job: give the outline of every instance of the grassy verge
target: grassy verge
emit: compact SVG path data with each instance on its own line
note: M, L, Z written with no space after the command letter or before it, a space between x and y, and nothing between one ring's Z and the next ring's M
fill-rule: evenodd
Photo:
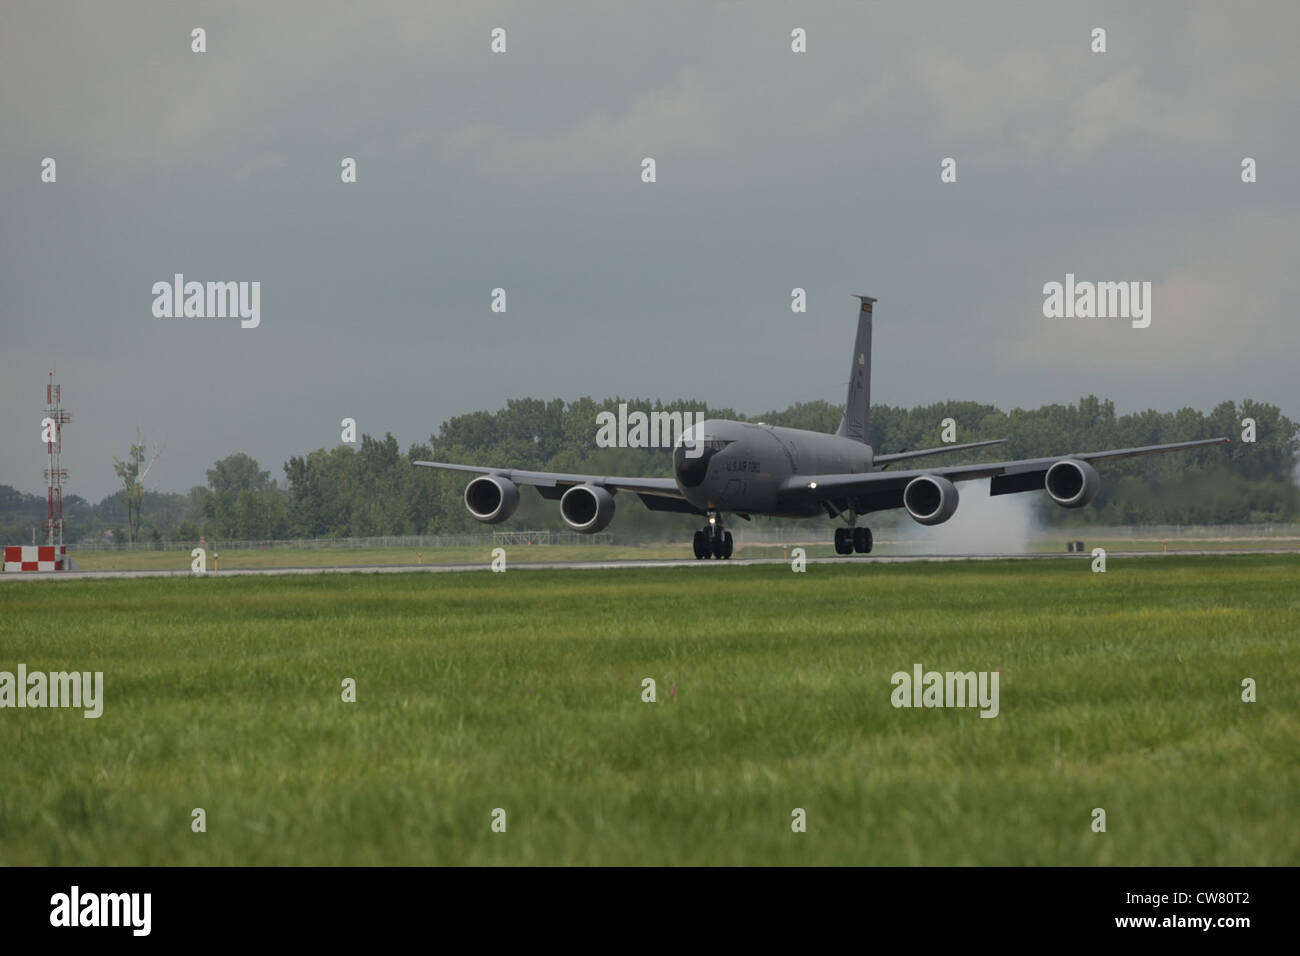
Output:
M1300 699L1300 557L1113 559L1103 576L1081 562L813 566L803 575L778 567L278 578L126 580L12 584L0 590L0 670L101 670L105 680L103 717L88 720L72 710L0 709L6 771L0 781L0 861L9 864L1249 864L1300 863ZM984 720L972 709L893 709L890 676L917 663L928 669L1000 672L1000 716ZM1258 681L1258 703L1241 702L1241 680ZM207 833L191 832L191 810L205 808ZM790 832L793 809L807 811L807 833ZM343 678L356 679L357 703L340 700ZM657 703L642 703L642 679L657 681ZM490 831L493 809L507 811L507 833ZM1095 807L1107 811L1107 833L1089 829Z

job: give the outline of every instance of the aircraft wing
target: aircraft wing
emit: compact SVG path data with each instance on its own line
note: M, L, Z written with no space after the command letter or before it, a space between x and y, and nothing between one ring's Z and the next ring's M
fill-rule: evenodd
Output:
M942 447L900 452L896 453L875 455L872 459L874 463L881 466L896 462L914 458L932 456L954 451L965 450L997 444L1005 443L1008 439L995 439L969 443L949 445Z
M582 484L591 484L605 487L611 491L630 491L638 494L683 499L674 478L603 476L544 472L422 461L415 461L415 465L450 471L455 471L504 477L517 484L537 487L544 497L557 498L569 487Z
M882 471L851 474L795 475L783 481L778 493L782 504L850 498L862 499L859 512L900 507L903 488L914 478L923 475L940 475L954 482L987 478L993 479L990 494L1006 494L1043 488L1046 471L1054 463L1066 457L1096 463L1227 443L1230 439L1225 437L1212 439L1002 462L899 471Z

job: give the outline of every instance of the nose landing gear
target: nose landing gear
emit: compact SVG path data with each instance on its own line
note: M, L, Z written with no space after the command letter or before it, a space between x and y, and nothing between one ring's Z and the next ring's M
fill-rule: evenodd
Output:
M724 530L719 516L710 513L709 524L694 534L693 547L695 559L728 559L732 557L734 545L732 533Z

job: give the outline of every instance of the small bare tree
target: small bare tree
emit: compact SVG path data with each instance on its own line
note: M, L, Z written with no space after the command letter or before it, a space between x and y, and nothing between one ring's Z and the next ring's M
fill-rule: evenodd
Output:
M124 484L123 500L127 508L127 525L129 546L133 548L138 539L141 520L141 508L144 491L144 479L165 450L165 437L162 443L154 441L151 453L147 448L139 427L137 427L137 442L132 444L126 461L114 456L114 471Z

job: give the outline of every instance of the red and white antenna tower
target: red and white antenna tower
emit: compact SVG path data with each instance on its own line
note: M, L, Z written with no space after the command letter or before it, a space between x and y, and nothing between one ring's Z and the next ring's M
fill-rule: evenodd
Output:
M60 465L61 433L63 425L71 421L71 413L61 407L61 385L54 383L52 370L47 387L45 418L52 422L52 440L47 442L48 465L45 471L47 486L48 516L44 524L48 545L62 546L64 526L63 511L63 483L68 473Z

